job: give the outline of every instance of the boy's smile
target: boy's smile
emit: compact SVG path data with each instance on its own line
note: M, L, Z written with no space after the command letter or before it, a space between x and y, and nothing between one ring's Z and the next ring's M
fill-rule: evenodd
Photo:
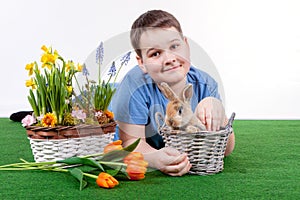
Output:
M144 73L148 73L156 83L166 82L170 84L174 84L183 81L185 81L186 75L190 68L190 53L189 46L186 39L173 27L169 28L152 28L146 31L141 35L140 44L142 58L138 57L137 58L139 65Z

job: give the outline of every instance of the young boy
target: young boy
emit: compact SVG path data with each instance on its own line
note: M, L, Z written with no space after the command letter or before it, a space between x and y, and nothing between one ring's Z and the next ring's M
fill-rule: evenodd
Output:
M136 150L142 152L150 167L154 167L171 176L180 176L185 174L190 170L191 165L186 154L182 154L170 147L165 147L161 137L157 131L157 126L155 120L155 113L158 112L165 114L166 104L169 102L160 90L160 82L167 82L178 96L187 83L193 84L194 94L191 101L193 109L198 117L208 130L217 130L228 122L225 113L218 91L217 84L208 74L192 66L190 62L190 51L188 41L183 35L180 24L174 16L164 11L158 10L152 10L143 14L133 23L131 31L131 43L137 54L138 65L129 71L123 79L118 88L112 102L115 118L118 122L119 128L119 136L125 146L129 145L138 138L142 139ZM229 155L232 151L234 147L234 134L231 134L229 140L226 150L225 155Z

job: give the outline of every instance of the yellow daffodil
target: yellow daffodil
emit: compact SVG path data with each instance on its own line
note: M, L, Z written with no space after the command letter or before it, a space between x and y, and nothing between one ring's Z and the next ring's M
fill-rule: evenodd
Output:
M57 125L63 125L64 115L72 112L71 107L71 96L72 98L73 93L73 79L78 71L77 68L83 68L79 65L75 65L73 61L67 61L59 55L58 51L54 49L50 46L43 45L41 47L42 53L40 59L40 63L34 62L27 64L24 69L28 70L29 77L25 84L28 87L32 87L32 90L37 89L34 91L30 91L28 98L31 105L36 116L46 116L39 119L39 123L46 127L53 127ZM66 106L66 104L70 105L70 106ZM50 112L47 115L46 112Z
M36 85L33 78L29 79L31 80L26 80L26 84L25 82L26 87L32 87L32 89L35 89L36 87Z
M55 50L53 56L54 54L54 56L56 60L59 56L58 52L59 51Z
M73 87L71 86L67 86L67 90L69 94L71 94L73 90Z
M69 63L70 62L66 63L65 68L66 72L70 71L71 67Z
M77 66L77 71L81 72L83 68L83 66L82 65L78 63Z
M55 61L53 55L51 54L46 53L44 54L43 54L41 58L41 62L43 63L42 66L43 69L45 66L50 70L52 69L52 65L53 66Z
M52 113L48 113L46 114L45 114L42 120L42 126L47 127L54 127L57 122L56 116Z
M68 61L66 64L65 70L67 71L65 72L68 72L72 69L74 69L74 65L73 61Z
M30 77L33 73L34 67L34 63L29 63L31 64L27 64L25 68L25 69L29 71L29 75Z
M56 49L52 55L52 51L51 48L47 48L46 46L42 46L42 50L45 52L42 56L41 58L41 62L43 63L42 65L43 69L46 65L48 69L51 70L53 65L55 65L55 63L57 59L59 56L58 51L57 53Z
M48 48L44 45L40 48L46 53L50 52L49 51Z

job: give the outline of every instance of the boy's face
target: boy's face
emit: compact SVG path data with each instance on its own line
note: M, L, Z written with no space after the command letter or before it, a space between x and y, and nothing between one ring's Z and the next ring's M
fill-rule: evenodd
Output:
M162 28L150 29L145 32L141 35L140 44L142 58L136 56L140 67L144 73L148 73L155 82L158 83L165 82L170 84L174 84L184 80L186 77L186 75L190 68L190 52L188 43L186 38L182 38L179 32L173 27L169 28Z

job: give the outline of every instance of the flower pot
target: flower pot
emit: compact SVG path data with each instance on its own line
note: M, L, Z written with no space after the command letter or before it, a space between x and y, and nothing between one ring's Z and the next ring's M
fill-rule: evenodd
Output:
M70 157L77 156L81 156L103 152L103 148L113 140L115 132L116 124L115 122L107 124L101 126L97 125L85 125L69 126L45 127L31 126L26 128L27 135L30 142L33 155L36 162L42 162L60 160Z

